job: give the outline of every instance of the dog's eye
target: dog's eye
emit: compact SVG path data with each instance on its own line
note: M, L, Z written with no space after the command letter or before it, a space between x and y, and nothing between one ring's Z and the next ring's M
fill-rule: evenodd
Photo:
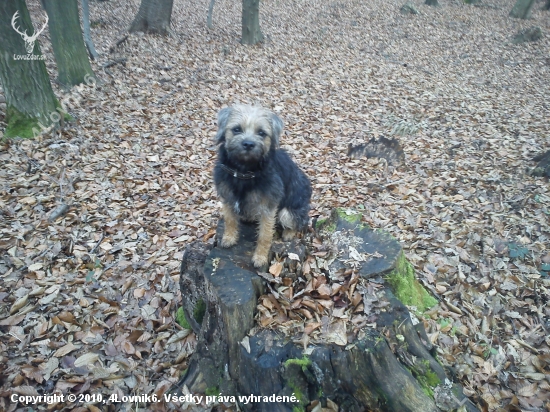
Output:
M258 132L258 135L262 137L262 138L267 136L267 134L264 130L260 129Z
M231 129L233 133L234 134L238 134L242 133L242 128L240 126L236 126Z

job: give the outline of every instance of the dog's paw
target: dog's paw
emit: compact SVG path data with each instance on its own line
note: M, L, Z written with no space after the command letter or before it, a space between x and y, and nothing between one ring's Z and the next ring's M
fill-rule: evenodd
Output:
M288 241L292 240L295 236L297 231L289 229L284 229L282 235L282 237L284 241Z
M222 236L221 246L224 248L228 248L235 245L236 244L238 240L238 236L227 236L224 234L223 238Z
M267 265L268 261L267 256L263 255L258 255L260 254L255 253L252 258L252 262L253 264L256 268L260 268L266 265Z

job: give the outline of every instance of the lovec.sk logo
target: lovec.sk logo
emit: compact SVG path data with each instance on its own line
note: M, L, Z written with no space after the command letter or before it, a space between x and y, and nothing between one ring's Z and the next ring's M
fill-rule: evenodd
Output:
M43 26L39 31L35 31L31 36L28 35L26 29L23 33L17 25L17 20L19 16L19 11L16 11L13 16L11 22L13 29L19 34L20 34L25 42L25 47L28 54L26 55L14 55L14 60L44 60L44 56L32 54L37 37L39 36L46 27L49 19L46 14L46 20Z

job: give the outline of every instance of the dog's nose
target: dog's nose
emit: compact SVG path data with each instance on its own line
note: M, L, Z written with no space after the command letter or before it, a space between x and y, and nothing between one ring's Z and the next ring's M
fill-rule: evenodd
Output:
M248 140L244 140L242 143L243 148L247 151L248 151L252 150L255 146L255 142Z

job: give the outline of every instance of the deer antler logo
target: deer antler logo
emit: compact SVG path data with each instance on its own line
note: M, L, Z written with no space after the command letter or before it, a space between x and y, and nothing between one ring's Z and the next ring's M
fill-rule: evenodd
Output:
M26 30L22 33L21 29L16 26L16 21L19 16L19 11L16 11L12 18L11 24L14 30L19 34L20 34L25 42L25 47L28 54L31 54L34 48L34 45L37 38L41 33L45 29L49 19L46 14L46 20L43 27L37 32L36 32L31 36L27 35Z

